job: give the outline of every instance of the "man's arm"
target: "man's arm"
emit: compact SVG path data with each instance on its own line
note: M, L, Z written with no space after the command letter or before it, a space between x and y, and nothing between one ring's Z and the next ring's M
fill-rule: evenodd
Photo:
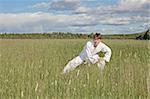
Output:
M111 50L108 46L104 44L102 50L102 52L106 53L105 54L103 59L107 62L109 62L111 57L112 52L111 51Z

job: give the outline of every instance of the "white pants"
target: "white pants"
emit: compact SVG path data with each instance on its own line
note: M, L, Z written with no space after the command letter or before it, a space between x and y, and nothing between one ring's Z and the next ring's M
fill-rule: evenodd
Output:
M74 58L70 61L68 63L65 67L63 71L63 73L66 73L72 70L84 62L83 61L80 57L81 56L78 56Z
M63 70L63 73L66 73L74 69L78 66L82 64L84 62L83 58L82 60L80 56L78 56L74 58L70 61L68 63ZM96 54L94 57L96 61L98 68L101 68L99 69L103 70L105 65L105 61L104 60L100 60L100 59ZM86 63L91 63L89 61ZM99 59L96 59L97 58Z

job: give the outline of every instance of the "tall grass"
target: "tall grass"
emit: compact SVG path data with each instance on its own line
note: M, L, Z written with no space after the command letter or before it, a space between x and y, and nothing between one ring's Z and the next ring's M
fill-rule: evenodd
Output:
M95 65L87 66L89 65L82 65L77 68L73 71L67 74L63 75L61 73L64 67L68 61L79 54L87 40L51 40L46 39L44 40L0 40L0 99L62 99L144 99L148 98L148 89L150 84L149 80L148 75L150 71L148 71L150 64L150 54L149 50L148 41L124 40L104 40L105 43L110 46L113 52L112 57L110 63L107 63L103 71L99 70Z

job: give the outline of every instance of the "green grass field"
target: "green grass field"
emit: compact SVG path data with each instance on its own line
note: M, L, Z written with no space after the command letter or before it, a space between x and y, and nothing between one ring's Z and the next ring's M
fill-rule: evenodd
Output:
M71 59L79 54L87 40L76 39L72 40L71 39L61 40L57 39L53 40L45 39L41 40L37 39L33 40L14 40L8 39L2 40L1 38L0 43L0 99L147 99L149 94L148 88L150 88L150 78L148 78L148 74L150 77L149 65L150 67L150 62L149 41L125 40L104 40L105 43L111 47L112 51L112 57L110 63L108 63L103 71L99 70L95 64L90 66L86 65L82 65L69 73L69 74L62 75L61 73L66 63Z

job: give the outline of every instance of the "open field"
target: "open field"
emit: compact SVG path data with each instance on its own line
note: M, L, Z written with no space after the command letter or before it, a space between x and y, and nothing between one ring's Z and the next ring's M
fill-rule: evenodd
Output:
M149 51L150 47L148 46L150 43L149 41L125 40L104 40L105 43L110 46L113 52L111 61L105 67L104 71L100 71L95 65L88 66L86 65L82 65L73 71L68 74L62 75L61 73L65 65L69 60L78 55L87 40L75 39L74 40L68 39L63 40L56 39L52 40L46 39L25 40L13 39L1 39L0 42L0 99L148 99L148 88L150 88L150 79L148 75L150 76L150 53Z

